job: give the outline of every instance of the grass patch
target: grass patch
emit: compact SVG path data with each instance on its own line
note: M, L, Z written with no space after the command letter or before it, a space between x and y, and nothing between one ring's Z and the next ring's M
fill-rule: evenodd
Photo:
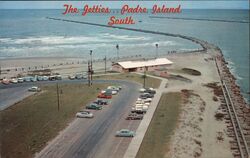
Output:
M122 74L114 75L108 75L98 76L94 76L95 79L99 79L116 80L124 80L133 81L143 84L144 80L143 75L140 75L132 73L120 73ZM158 88L160 86L161 82L161 80L156 78L153 78L148 76L146 77L146 81L145 83L146 87Z
M199 76L201 75L201 72L194 69L188 68L182 68L182 71L190 75Z
M166 93L162 94L161 98L151 122L147 131L144 138L140 148L137 154L136 158L163 158L169 149L168 142L169 144L170 139L174 132L177 123L181 105L181 93L180 93L174 92L176 93Z
M22 158L26 158L33 157L33 153L40 151L46 144L50 140L56 136L58 132L65 128L70 121L75 117L75 113L81 109L89 102L95 99L98 92L103 88L107 86L107 84L94 84L91 88L84 84L59 84L60 92L60 110L57 109L57 104L56 85L50 85L42 87L43 91L39 94L29 97L5 110L0 112L1 121L0 125L1 131L1 156L4 157L14 158L15 157Z

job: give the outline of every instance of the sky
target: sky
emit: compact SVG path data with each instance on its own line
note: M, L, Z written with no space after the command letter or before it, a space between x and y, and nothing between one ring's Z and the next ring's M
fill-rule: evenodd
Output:
M134 7L138 5L139 4L144 7L151 8L154 4L161 5L165 4L166 5L170 7L172 6L181 5L183 9L248 9L249 11L249 2L248 0L240 1L242 0L234 1L235 0L229 1L176 1L156 1L158 0L152 1L120 1L116 0L118 1L0 1L0 9L64 9L63 5L66 4L71 4L76 7L81 7L86 4L91 5L100 5L108 7L112 9L115 8L122 8L120 7L126 4L127 4L132 7L134 6Z

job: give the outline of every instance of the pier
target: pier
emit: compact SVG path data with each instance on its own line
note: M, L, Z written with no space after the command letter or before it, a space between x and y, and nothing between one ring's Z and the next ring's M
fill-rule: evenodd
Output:
M182 20L188 20L203 21L217 22L221 22L234 23L244 23L248 24L249 22L250 21L238 20L233 20L217 19L207 19L203 18L205 19L199 18L187 18L173 17L169 17L163 16L165 17L161 16L148 16L151 18L166 19Z

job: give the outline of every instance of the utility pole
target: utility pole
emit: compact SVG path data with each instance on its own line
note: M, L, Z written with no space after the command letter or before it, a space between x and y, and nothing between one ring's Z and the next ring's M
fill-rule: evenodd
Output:
M92 59L92 52L94 51L90 50L90 55L91 59L90 64L90 74L91 86L92 84L92 80L93 80L92 76L93 72Z
M57 105L58 111L60 110L60 106L59 93L59 86L57 81L57 99L58 107Z
M119 45L117 43L116 47L117 51L117 61L119 58Z
M104 59L105 65L105 75L106 73L106 60L107 62L106 55Z
M88 60L88 86L90 86L90 77L91 73L90 62Z
M146 75L147 67L145 65L144 70L144 74L143 78L144 78L143 86L145 89L146 85Z

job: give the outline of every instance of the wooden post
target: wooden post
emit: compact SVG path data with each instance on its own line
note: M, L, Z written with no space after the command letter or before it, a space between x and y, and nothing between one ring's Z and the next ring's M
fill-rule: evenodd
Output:
M59 93L59 86L57 81L57 98L58 108L58 112L60 110L60 106Z
M106 63L107 59L106 61L106 55L104 59L105 61L105 75L106 73Z

